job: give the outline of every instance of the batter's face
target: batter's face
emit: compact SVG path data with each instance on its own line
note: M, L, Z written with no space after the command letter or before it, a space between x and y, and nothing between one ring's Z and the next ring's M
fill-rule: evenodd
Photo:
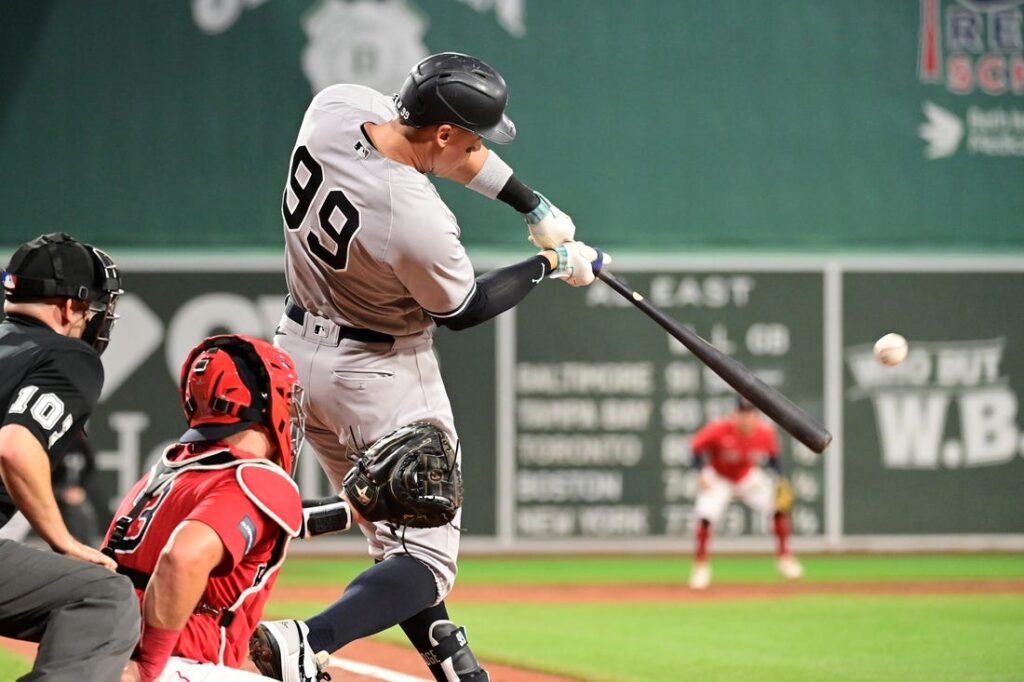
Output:
M441 124L437 129L434 140L436 148L431 171L435 176L446 177L466 163L472 153L481 149L482 145L480 136L467 130L446 124Z

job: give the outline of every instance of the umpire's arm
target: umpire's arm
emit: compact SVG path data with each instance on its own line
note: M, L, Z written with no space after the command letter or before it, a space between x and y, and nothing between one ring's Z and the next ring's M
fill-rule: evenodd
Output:
M111 570L115 568L113 560L97 551L78 542L69 532L60 513L53 491L51 480L50 460L36 435L20 424L8 424L0 428L0 474L4 485L18 509L22 512L34 530L55 552L101 565Z

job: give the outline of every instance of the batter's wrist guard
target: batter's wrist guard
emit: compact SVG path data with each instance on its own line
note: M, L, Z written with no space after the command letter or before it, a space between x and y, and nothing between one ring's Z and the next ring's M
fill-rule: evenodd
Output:
M539 204L532 211L524 214L527 224L531 225L538 223L546 217L550 212L552 207L551 203L542 193L533 191L539 200Z
M563 244L555 247L550 250L554 251L557 257L557 265L550 273L547 277L554 279L563 279L569 276L568 263L568 251L566 246Z

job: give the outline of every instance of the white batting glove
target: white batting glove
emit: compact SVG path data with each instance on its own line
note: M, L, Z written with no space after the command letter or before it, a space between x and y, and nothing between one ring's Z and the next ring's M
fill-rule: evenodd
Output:
M596 274L605 265L611 262L611 257L599 249L595 249L580 241L569 241L553 248L558 257L558 267L548 275L552 278L564 279L570 286L577 287L588 286L595 280Z
M552 204L547 198L538 192L534 192L541 201L534 210L524 215L529 229L529 235L528 240L535 246L542 249L553 248L563 243L574 240L575 226L570 217Z

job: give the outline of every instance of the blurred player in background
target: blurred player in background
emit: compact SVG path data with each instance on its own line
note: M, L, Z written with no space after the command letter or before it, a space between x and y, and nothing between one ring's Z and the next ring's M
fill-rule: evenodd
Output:
M777 540L777 568L782 575L793 580L803 575L802 566L788 549L790 527L788 514L792 504L792 490L783 476L775 427L762 417L754 405L740 396L735 412L726 418L708 423L695 434L691 443L699 488L696 499L697 520L695 558L689 582L691 589L704 589L710 584L712 572L708 559L708 546L712 525L718 523L732 500L736 497L755 512L773 518L773 527ZM761 462L774 472L774 478L758 467Z
M289 300L274 342L294 356L309 395L307 435L336 491L352 464L345 455L400 425L419 420L433 423L458 444L452 411L431 345L436 324L459 330L477 325L513 307L548 276L565 279L572 287L589 285L604 259L601 252L574 240L575 228L570 218L514 176L511 168L482 142L509 143L517 133L505 110L509 94L503 77L487 64L468 55L445 53L428 57L415 66L394 98L359 85L332 85L315 96L305 115L291 159L283 206ZM450 525L434 529L396 527L383 523L361 525L376 563L354 579L336 603L304 623L284 621L263 625L295 643L307 639L315 650L335 651L350 642L400 624L438 681L489 679L468 647L465 630L451 623L444 602L456 579L460 516ZM460 240L460 227L426 174L453 180L487 197L504 201L524 217L539 255L477 277Z
M95 471L95 453L89 439L81 433L53 473L53 485L59 508L69 530L75 538L86 544L97 544L101 536L96 512L88 493L88 483Z
M2 274L5 319L0 324L0 404L4 412L0 429L0 526L19 510L34 530L55 552L40 551L10 540L0 540L0 635L40 643L32 671L22 679L79 682L117 679L139 636L139 615L129 580L114 573L114 561L73 537L60 514L51 481L53 471L95 407L103 385L103 368L99 357L108 343L122 284L115 265L108 255L61 232L42 236L19 247Z

